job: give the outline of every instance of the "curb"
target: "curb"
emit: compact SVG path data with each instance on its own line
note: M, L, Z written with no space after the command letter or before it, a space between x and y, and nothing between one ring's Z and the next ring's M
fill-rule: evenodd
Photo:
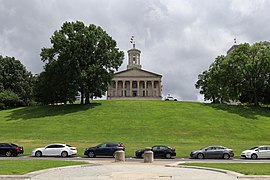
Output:
M185 165L184 166L185 162L179 162L175 163L166 165L166 167L175 167L184 168L197 169L213 171L221 173L224 173L229 175L234 176L239 179L250 179L254 180L259 179L257 180L266 179L270 179L270 176L268 175L246 175L236 172L228 170L213 168L197 166L191 166Z

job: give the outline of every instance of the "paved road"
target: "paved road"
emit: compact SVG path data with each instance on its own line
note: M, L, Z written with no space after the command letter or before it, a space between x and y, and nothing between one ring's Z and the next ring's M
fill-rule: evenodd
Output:
M214 162L221 163L219 162L225 163L223 162L232 163L270 163L270 159L260 159L256 160L246 159L240 159L236 158L228 160L220 159L198 159L180 158L175 158L171 159L155 159L155 161L166 162L210 162ZM74 160L93 161L113 161L114 159L110 157L91 158L83 157L76 157L78 156L65 158L57 157L42 157L40 158L28 156L19 156L17 157L0 157L0 160L4 160L19 159L33 159L40 160L38 159L57 160ZM126 162L143 162L143 159L137 158L126 158Z
M45 180L49 179L52 180L56 179L71 180L105 180L109 179L116 180L122 179L129 180L139 180L152 179L150 180L159 179L163 180L167 179L188 180L217 180L237 180L236 176L230 175L223 173L205 170L193 169L182 168L172 167L166 167L161 164L156 164L132 163L114 163L110 163L94 164L87 165L80 167L76 167L60 169L53 169L42 173L32 174L31 180Z

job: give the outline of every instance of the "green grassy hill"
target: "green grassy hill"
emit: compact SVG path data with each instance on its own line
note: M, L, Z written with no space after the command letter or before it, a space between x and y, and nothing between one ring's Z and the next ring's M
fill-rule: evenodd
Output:
M154 101L96 101L90 105L85 105L41 106L19 108L8 110L0 111L0 142L13 142L25 147L26 154L30 154L33 148L38 147L57 142L70 144L77 147L81 156L85 148L102 142L113 141L119 141L125 143L128 156L133 156L135 150L158 144L163 144L176 148L178 156L184 157L188 157L191 150L197 149L209 145L223 145L234 149L238 157L242 150L252 146L264 144L270 144L270 109L242 106L217 105L188 102Z

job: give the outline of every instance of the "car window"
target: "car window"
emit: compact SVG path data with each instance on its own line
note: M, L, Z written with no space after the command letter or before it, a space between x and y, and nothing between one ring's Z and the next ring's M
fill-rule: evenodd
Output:
M55 145L54 148L63 148L65 146L61 145Z
M101 144L99 145L98 146L98 147L103 148L107 147L106 146L106 144Z
M260 147L259 150L267 150L267 147Z
M259 147L253 147L248 150L254 150L258 148Z
M160 150L166 150L168 148L164 146L162 146L161 145Z
M55 148L55 145L50 145L45 148Z
M71 146L66 144L67 147L73 147Z
M9 144L2 144L2 147L11 147L11 145Z
M159 150L161 148L159 146L155 146L151 149L154 151Z
M107 143L106 147L117 147L117 144L113 143Z

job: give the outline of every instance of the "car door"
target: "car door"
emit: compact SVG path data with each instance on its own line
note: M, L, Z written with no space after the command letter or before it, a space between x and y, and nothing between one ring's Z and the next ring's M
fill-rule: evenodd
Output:
M64 147L63 145L55 145L53 149L52 150L53 156L60 156L62 151Z
M105 151L106 154L104 155L111 156L112 156L115 151L117 150L118 144L114 143L107 143L106 146L106 151L105 149L106 153Z
M258 149L258 153L257 151L258 157L259 158L267 158L268 151L267 153L267 147L261 147L259 148Z
M97 146L96 151L96 155L101 155L102 156L106 155L107 150L106 147L106 143L102 144L101 144Z
M159 157L160 155L160 146L153 146L152 149L154 156L155 157Z
M221 147L216 147L215 151L213 152L214 156L213 154L214 158L223 158L223 153L224 155L225 148Z
M57 145L50 145L46 147L45 147L43 151L44 156L54 156L55 154L55 146Z
M5 144L0 144L0 154L3 155L5 154Z
M267 146L266 155L265 159L266 158L270 158L270 146Z
M209 147L205 149L204 152L204 157L207 158L213 158L214 156L214 152L215 148L213 147Z

